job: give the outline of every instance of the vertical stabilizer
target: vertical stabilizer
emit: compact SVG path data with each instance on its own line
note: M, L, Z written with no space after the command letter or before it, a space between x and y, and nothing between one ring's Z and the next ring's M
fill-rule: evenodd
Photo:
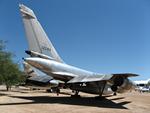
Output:
M37 52L50 56L55 59L55 60L59 62L63 62L63 61L59 56L52 44L42 27L36 17L33 11L27 7L23 5L19 5L22 16L26 34L29 46L29 50Z

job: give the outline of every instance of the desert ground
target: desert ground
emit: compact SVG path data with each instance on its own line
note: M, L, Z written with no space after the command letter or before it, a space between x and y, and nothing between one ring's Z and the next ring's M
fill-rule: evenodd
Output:
M43 90L37 90L31 91L27 88L20 87L18 88L12 88L12 91L6 91L4 86L0 86L0 113L122 113L150 113L150 93L128 92L130 93L120 94L116 95L118 96L107 96L103 99L101 100L97 98L94 97L97 95L92 95L84 93L80 93L81 97L80 98L76 98L70 97L71 91L69 90L61 90L61 94L58 96L54 93L47 93Z

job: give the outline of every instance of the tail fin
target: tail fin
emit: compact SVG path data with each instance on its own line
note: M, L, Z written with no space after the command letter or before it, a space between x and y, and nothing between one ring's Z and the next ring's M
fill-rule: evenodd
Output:
M37 74L35 71L34 69L33 71L33 69L27 62L23 62L24 71L27 76L27 78L33 77L38 75Z
M63 62L63 61L58 54L52 44L42 27L36 17L33 11L27 7L23 5L19 5L22 16L26 34L29 45L29 50L32 51L38 52L46 55L50 56L56 60L56 61L64 63Z

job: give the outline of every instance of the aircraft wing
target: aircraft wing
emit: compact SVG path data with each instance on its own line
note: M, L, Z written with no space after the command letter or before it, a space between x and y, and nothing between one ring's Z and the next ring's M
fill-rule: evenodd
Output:
M79 83L84 82L90 82L99 81L108 80L114 75L95 75L91 76L81 76L75 77L66 83L78 83L81 82Z
M133 77L138 76L140 75L129 73L120 73L116 74L111 74L114 76L123 76L127 78L128 77Z
M88 82L99 81L108 80L114 75L106 75L102 74L104 75L98 75L88 76L84 75L86 76L83 75L81 76L66 72L52 72L53 75L57 75L70 78L70 80L66 83L77 83L81 82L79 83L84 82Z
M75 77L66 83L77 83L82 82L80 83L84 82L88 82L101 81L107 81L114 77L119 76L126 77L124 78L130 77L137 76L139 75L128 73L125 73L121 74L108 74L104 75L103 73L103 75L99 75L87 76L81 76Z

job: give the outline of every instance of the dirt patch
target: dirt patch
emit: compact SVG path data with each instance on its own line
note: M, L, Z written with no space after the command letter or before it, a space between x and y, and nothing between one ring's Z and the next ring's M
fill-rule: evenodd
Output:
M44 90L32 91L26 88L15 88L10 92L5 91L3 87L1 85L0 90L0 113L51 113L121 113L119 112L128 113L141 113L145 112L146 113L150 112L150 93L142 93L134 92L122 94L120 94L116 96L108 96L102 99L96 98L95 99L95 95L92 95L84 93L79 93L81 94L81 98L71 98L69 94L71 94L71 90L62 90L62 95L61 93L58 97L55 93L46 93Z

